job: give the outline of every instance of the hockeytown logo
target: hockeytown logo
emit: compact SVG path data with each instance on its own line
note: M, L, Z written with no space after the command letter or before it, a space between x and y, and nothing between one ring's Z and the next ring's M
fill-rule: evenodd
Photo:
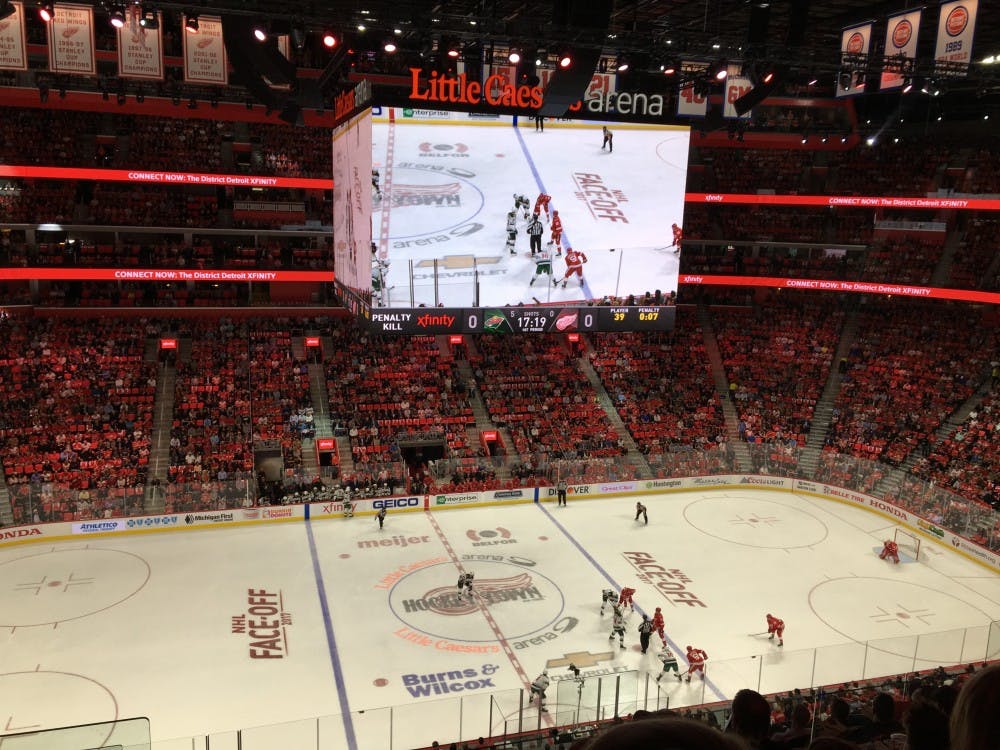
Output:
M475 584L476 597L485 605L489 605L512 601L540 601L545 598L533 581L531 575L527 572L516 575L500 578L477 580ZM480 608L478 602L458 598L458 589L454 586L444 586L431 589L421 597L401 600L404 612L409 613L427 611L446 616L461 616L471 614Z

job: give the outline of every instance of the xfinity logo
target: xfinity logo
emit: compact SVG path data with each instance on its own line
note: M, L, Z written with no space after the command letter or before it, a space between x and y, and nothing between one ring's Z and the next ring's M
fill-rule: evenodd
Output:
M417 323L419 327L438 326L452 327L456 319L454 316L446 315L437 315L425 314L417 317Z

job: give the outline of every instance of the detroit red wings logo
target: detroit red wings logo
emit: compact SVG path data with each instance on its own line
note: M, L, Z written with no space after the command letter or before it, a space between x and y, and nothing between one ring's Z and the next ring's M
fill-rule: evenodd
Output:
M502 601L508 598L513 600L522 598L517 593L533 587L531 574L522 573L511 577L477 580L474 584L474 594L486 601ZM478 602L458 599L458 592L456 586L441 586L428 591L422 598L426 602L428 611L447 616L461 616L471 614L479 609Z

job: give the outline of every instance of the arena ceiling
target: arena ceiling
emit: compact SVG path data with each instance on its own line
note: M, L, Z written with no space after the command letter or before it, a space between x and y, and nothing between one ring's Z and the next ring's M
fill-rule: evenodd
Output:
M856 22L876 21L873 43L880 44L887 14L904 10L908 0L877 1L855 0L700 0L603 0L610 5L610 25L597 30L574 22L562 23L560 17L601 4L600 0L451 0L428 2L413 0L340 0L203 0L201 7L297 20L308 28L333 28L355 33L358 25L365 25L368 39L388 38L396 28L403 47L420 48L445 36L465 43L541 49L553 53L563 44L601 47L607 56L629 55L653 72L663 60L686 56L734 59L747 56L750 22L764 22L766 45L756 45L755 55L785 66L800 77L838 70L841 28ZM1000 55L1000 14L990 12L989 3L980 3L970 84L1000 90L1000 65L984 65L979 62L988 55ZM933 31L938 23L936 3L926 5L917 59L930 60L933 56Z

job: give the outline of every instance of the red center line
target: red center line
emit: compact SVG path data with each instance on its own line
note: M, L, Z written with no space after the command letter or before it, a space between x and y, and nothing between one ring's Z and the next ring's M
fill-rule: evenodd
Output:
M497 639L523 685L530 691L531 681L492 614L479 596L472 596ZM438 537L452 561L461 573L466 573L465 569L451 545L434 517L434 513L426 513L428 518ZM540 712L548 727L554 726L551 717L545 712Z

